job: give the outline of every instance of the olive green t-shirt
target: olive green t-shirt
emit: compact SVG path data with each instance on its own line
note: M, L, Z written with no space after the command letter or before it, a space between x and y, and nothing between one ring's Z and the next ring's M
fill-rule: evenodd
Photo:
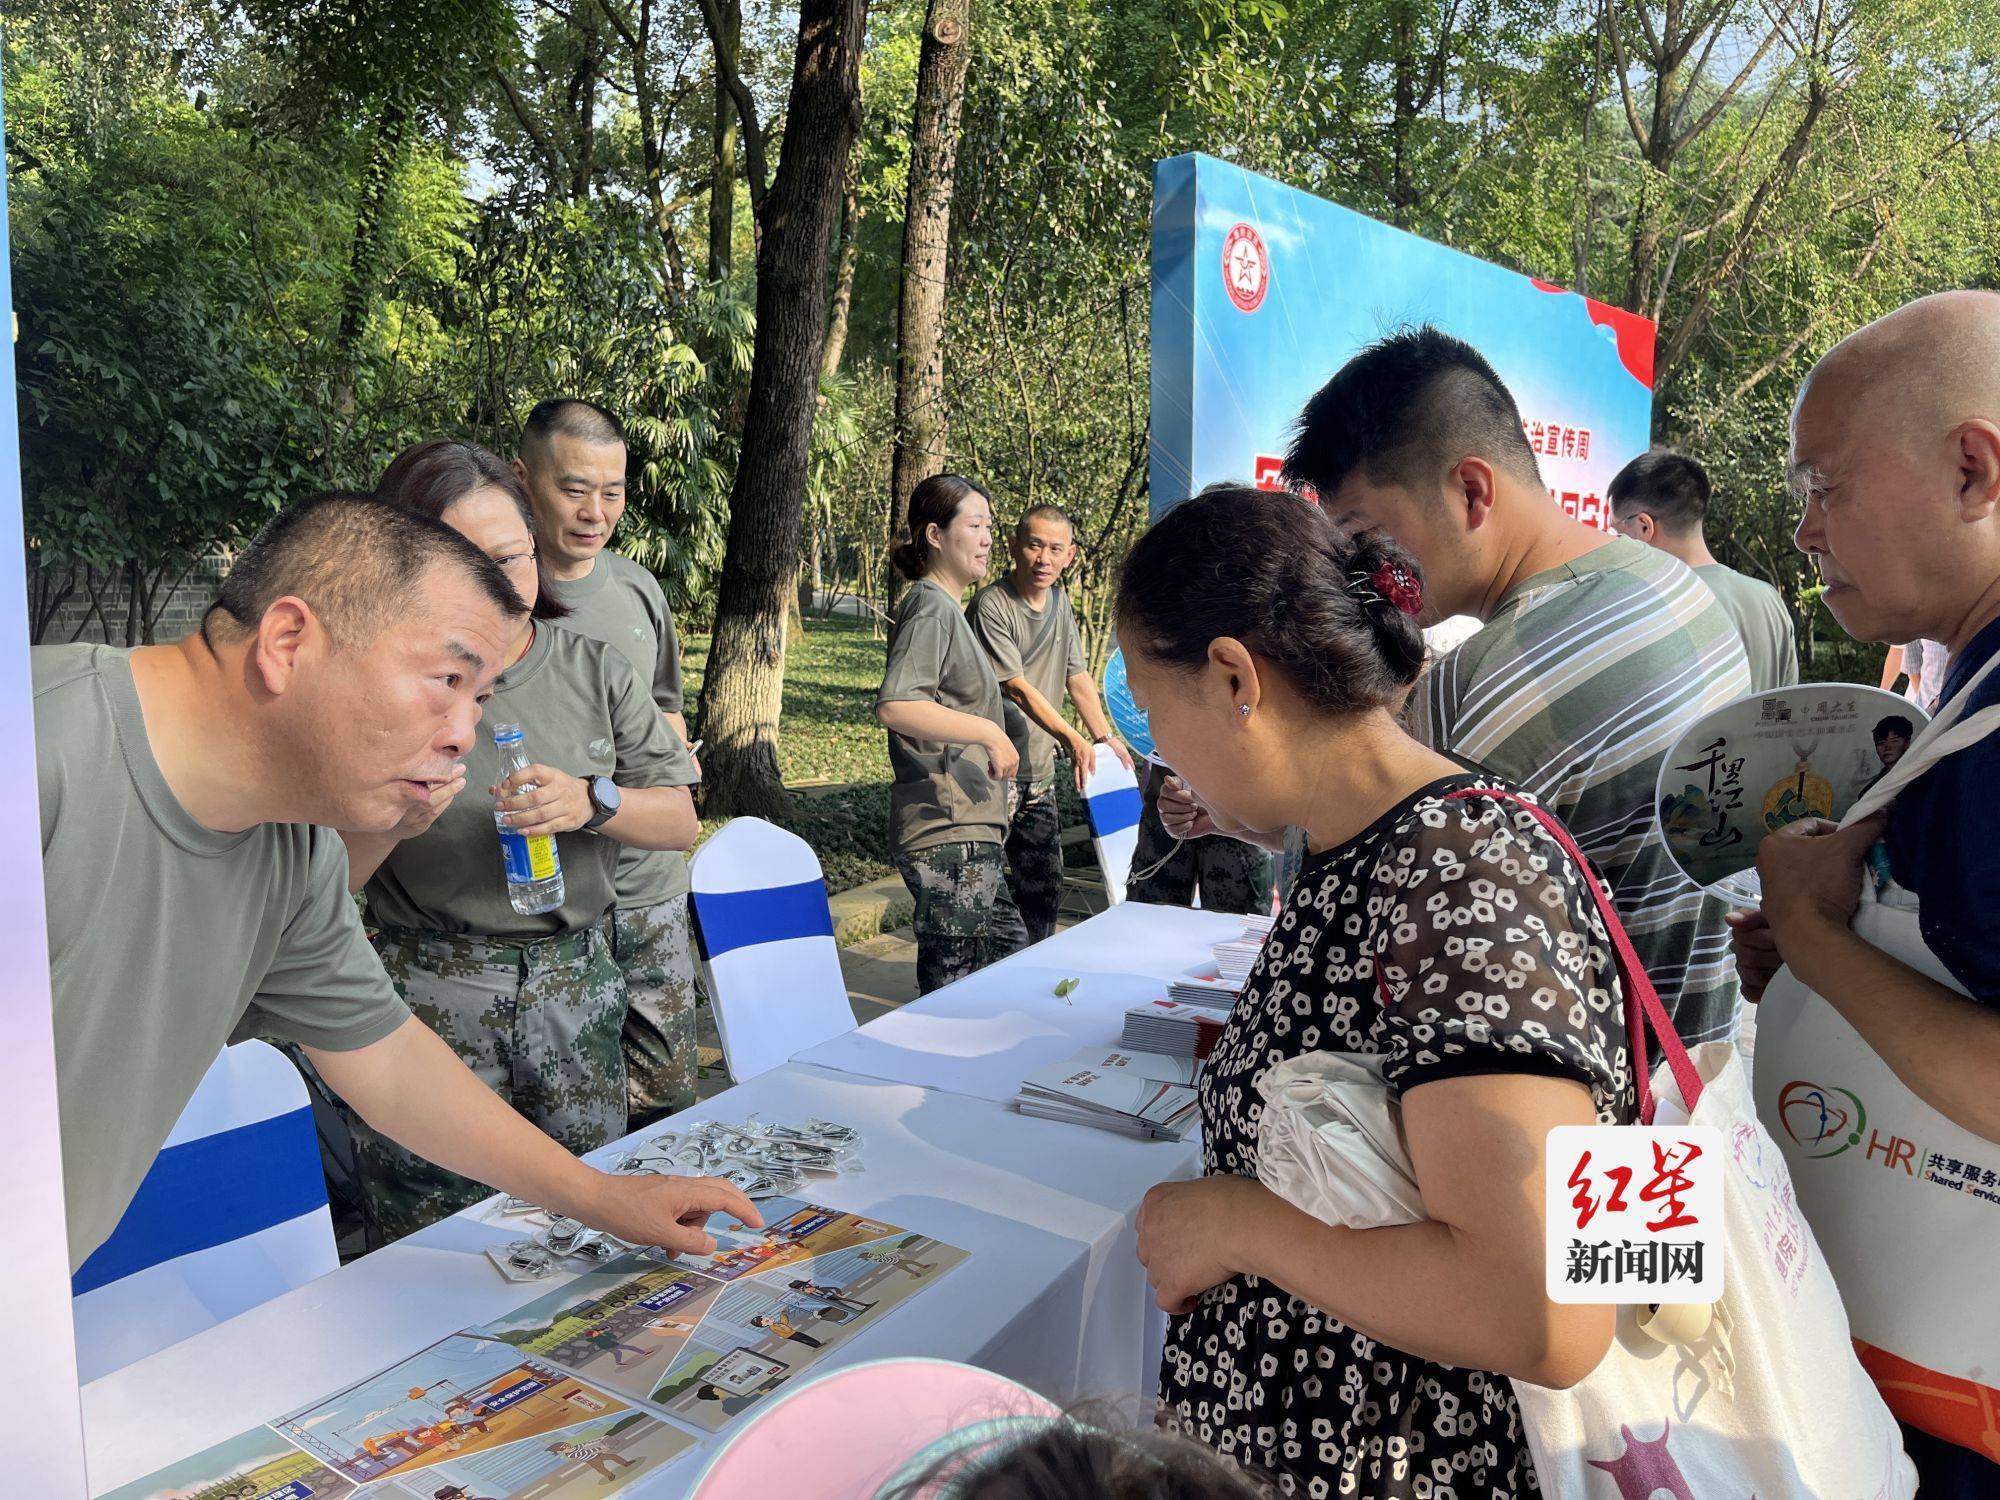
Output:
M589 574L578 580L555 580L544 573L541 586L570 609L560 626L616 649L626 658L662 713L682 713L684 700L680 646L660 583L647 568L621 554L601 553ZM649 851L622 848L616 874L617 905L622 908L642 908L687 895L689 884L686 856L679 851Z
M1708 586L1739 631L1749 660L1754 693L1765 693L1797 683L1799 676L1794 622L1778 591L1768 584L1718 563L1695 568L1696 575Z
M1009 576L976 591L966 614L1001 683L1021 676L1060 714L1066 698L1068 678L1087 670L1074 613L1063 589L1053 587L1039 612L1029 606ZM1039 785L1055 775L1057 741L1023 712L1027 750L1021 774Z
M1008 825L1005 788L988 773L987 752L979 746L913 739L891 731L888 738L894 781L891 791L891 843L898 853L910 853L948 843L1003 843ZM875 703L927 701L986 719L1005 730L1002 695L994 671L958 603L938 584L923 578L904 591L889 627L886 672Z
M584 829L555 836L565 892L561 906L533 917L515 913L509 898L490 787L500 779L500 756L491 734L495 723L520 723L529 760L581 777L608 774L621 789L689 785L695 778L692 762L621 653L557 625L542 623L527 653L498 679L473 745L465 755L466 787L426 833L398 844L365 887L371 920L387 928L524 941L576 933L605 917L615 902L615 875L621 844Z
M396 1031L409 1016L365 938L347 884L347 853L336 833L302 824L267 824L224 834L198 824L175 798L151 752L127 651L103 645L36 647L32 653L37 770L69 1246L73 1270L110 1235L193 1092L246 1013L263 1033L331 1052L364 1048Z

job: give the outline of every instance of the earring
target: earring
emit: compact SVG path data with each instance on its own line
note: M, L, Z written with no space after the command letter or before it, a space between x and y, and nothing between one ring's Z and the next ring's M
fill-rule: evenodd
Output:
M1251 707L1247 704L1239 705L1239 714L1247 718L1251 712Z

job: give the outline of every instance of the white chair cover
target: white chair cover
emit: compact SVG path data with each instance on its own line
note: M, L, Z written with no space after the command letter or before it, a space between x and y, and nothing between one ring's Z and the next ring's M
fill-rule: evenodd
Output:
M1086 783L1084 803L1092 840L1104 877L1109 902L1114 905L1123 901L1134 855L1142 804L1139 786L1134 773L1106 749L1100 748L1095 770Z
M826 890L818 860L804 840L762 819L743 817L732 820L700 847L691 861L691 909L707 988L730 1076L740 1084L789 1060L795 1054L852 1030L855 1023L840 965Z
M289 1059L266 1042L250 1040L224 1048L191 1098L115 1230L72 1277L79 1373L86 1383L337 1269L338 1259L306 1083Z

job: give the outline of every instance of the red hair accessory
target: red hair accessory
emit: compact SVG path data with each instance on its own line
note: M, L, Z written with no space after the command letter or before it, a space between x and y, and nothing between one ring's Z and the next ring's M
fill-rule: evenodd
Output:
M1400 562L1386 560L1379 564L1369 578L1369 584L1380 597L1406 616L1418 616L1422 607L1422 585L1417 575Z

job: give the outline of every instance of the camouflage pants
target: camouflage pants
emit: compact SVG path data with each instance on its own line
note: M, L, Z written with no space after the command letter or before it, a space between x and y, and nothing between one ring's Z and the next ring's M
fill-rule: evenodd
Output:
M1188 841L1175 850L1175 841L1162 824L1156 801L1165 776L1155 766L1145 782L1142 813L1126 896L1132 901L1183 906L1192 906L1198 889L1203 910L1227 913L1269 913L1272 905L1272 859L1268 852L1233 838L1219 835Z
M1060 816L1053 782L1036 785L1022 781L1004 848L1008 879L1027 943L1041 942L1054 931L1061 904L1063 885L1063 865L1060 841Z
M586 1152L626 1133L626 1079L620 1037L627 1000L602 924L568 937L519 945L450 934L383 932L375 941L385 969L414 1014L440 1036L488 1087L571 1152ZM410 1233L486 1197L490 1189L429 1162L357 1121L352 1123L370 1246Z
M1001 845L986 843L952 843L910 852L896 851L894 861L915 901L913 924L918 948L917 968L920 993L927 993L981 969L1024 946L1025 934L1005 878Z
M692 1105L696 1097L696 969L691 947L687 897L683 895L652 906L615 910L611 919L611 953L623 977L629 1003L621 1043L626 1069L628 1126L633 1130Z

